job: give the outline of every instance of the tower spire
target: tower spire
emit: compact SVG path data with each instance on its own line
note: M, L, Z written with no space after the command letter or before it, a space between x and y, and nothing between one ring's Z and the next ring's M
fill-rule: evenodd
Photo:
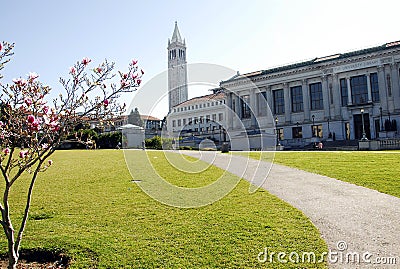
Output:
M172 43L176 42L183 43L182 40L180 33L178 28L177 21L175 21L175 26L173 34L171 39L171 43Z

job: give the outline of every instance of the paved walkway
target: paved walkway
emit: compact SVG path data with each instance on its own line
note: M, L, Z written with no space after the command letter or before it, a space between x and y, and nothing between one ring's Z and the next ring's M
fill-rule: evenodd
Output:
M331 251L338 251L338 255L331 258L343 256L345 262L347 253L358 252L362 260L363 253L368 252L366 258L376 263L376 258L397 257L397 265L390 265L380 266L364 263L358 264L350 263L330 262L330 268L400 268L400 199L380 192L351 184L327 177L280 165L257 161L240 156L210 152L185 151L184 154L198 158L239 176L256 184L302 211L314 224L319 230ZM340 241L346 242L347 246L346 250L339 251L344 245L337 246ZM352 257L346 260L354 260Z

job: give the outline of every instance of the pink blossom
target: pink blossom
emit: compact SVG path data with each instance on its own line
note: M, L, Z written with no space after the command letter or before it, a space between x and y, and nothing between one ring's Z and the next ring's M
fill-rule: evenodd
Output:
M3 152L6 156L10 153L10 149L9 148L5 148L4 150L3 148Z
M4 124L1 120L0 122L0 127L3 127L4 125Z
M52 160L48 160L48 164L50 167L53 163L53 161Z
M35 121L35 117L32 115L28 115L27 119L28 123L32 123L31 124Z
M132 60L132 65L135 66L138 62L138 60Z
M38 74L34 72L30 72L29 75L28 73L29 79L28 78L29 82L33 82L35 79L39 77L39 75Z
M43 106L42 111L43 109L43 113L47 114L49 110L49 107L47 106Z
M144 75L144 72L141 68L141 74Z
M129 83L125 80L121 80L121 88L125 88L129 86Z
M136 79L137 78L137 74L133 73L131 75L132 79Z
M13 79L13 81L16 85L21 86L22 86L26 85L27 81L26 80L21 78L16 78L18 79Z
M109 100L107 99L106 98L103 102L103 103L106 108L109 104Z
M138 85L140 85L142 81L140 80L142 79L137 79L136 81Z
M128 78L128 74L123 74L123 79L127 79Z
M87 58L89 57L84 57L82 61L82 64L86 66L87 65L91 62L91 59Z
M25 98L24 101L27 106L30 106L32 103L32 99L30 98Z
M70 73L74 75L76 73L76 69L72 66L71 68L70 66Z
M101 73L102 72L102 68L100 67L98 67L94 70L98 73Z
M55 121L54 121L50 123L50 127L51 131L55 132L59 130L60 128L59 123Z
M20 151L19 156L21 158L25 158L27 156L28 152L27 150L25 151Z
M0 41L0 52L2 49L2 43Z

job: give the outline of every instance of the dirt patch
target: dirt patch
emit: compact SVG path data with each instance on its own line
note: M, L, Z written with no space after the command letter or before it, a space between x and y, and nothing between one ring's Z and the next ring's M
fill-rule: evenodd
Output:
M37 249L28 249L26 250L21 250L20 254L20 258L17 267L19 269L56 269L54 268L61 269L69 268L70 260L72 260L61 251L56 251ZM0 268L7 268L8 262L7 255L4 254L0 256Z

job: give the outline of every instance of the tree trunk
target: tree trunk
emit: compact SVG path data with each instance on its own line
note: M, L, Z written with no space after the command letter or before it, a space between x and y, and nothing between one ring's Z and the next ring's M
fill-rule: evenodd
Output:
M8 228L7 226L7 231L8 249L8 269L16 269L19 256L17 251L15 251L14 232L13 228L9 226Z

